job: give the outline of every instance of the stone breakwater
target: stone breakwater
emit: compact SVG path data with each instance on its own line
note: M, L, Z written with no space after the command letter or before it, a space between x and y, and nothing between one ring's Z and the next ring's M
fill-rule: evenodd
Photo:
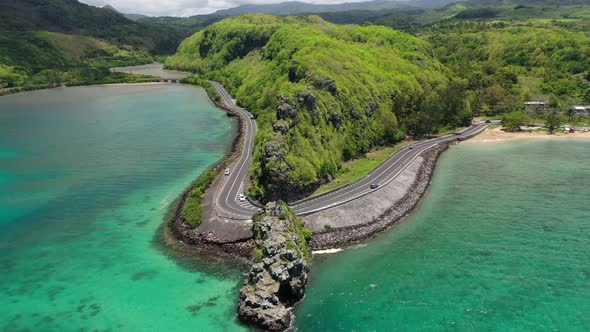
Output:
M307 282L309 269L307 261L309 254L304 236L301 231L302 225L287 207L281 204L269 203L267 207L267 214L254 221L253 228L255 243L254 256L252 265L239 295L238 317L243 321L269 331L283 331L291 326L292 316L290 308L297 302L302 299Z
M348 244L365 240L388 229L403 218L412 211L426 192L430 183L438 157L448 148L448 144L428 151L422 154L424 160L420 168L412 185L403 198L393 204L389 209L379 216L366 222L351 226L331 229L314 233L309 246L314 250L320 250Z

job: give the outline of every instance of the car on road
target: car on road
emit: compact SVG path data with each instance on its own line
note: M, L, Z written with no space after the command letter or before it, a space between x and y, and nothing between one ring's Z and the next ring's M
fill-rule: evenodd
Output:
M414 149L414 148L415 147L411 146L407 149L411 150Z
M379 186L379 184L375 183L374 183L370 185L370 189L377 189Z
M240 202L244 202L246 199L245 195L244 194L240 194L239 193L238 198Z
M226 168L224 172L224 174L227 175L225 176L230 175L230 169L228 168Z
M491 123L491 120L486 120L485 123Z

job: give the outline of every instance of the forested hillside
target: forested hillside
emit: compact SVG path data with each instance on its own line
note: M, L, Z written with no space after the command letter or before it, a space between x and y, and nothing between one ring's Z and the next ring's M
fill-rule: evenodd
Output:
M49 31L88 36L106 40L117 45L128 45L157 54L169 54L173 53L182 39L187 36L168 26L135 22L112 10L93 7L74 0L2 0L0 4L0 31L10 37L10 33L38 31Z
M587 82L587 74L590 70L590 37L588 33L565 28L554 23L512 24L499 22L491 23L464 22L433 27L420 31L420 36L428 41L434 46L437 57L459 76L467 80L474 109L486 111L512 111L522 109L523 102L529 100L550 100L557 106L565 108L577 103L588 103L587 97L590 87Z
M99 82L112 75L111 80L122 79L124 75L118 74L110 74L108 68L115 66L121 66L152 62L153 58L145 51L138 50L128 46L117 46L91 37L50 32L33 32L29 33L14 33L9 36L0 34L0 86L5 88L66 82L76 84Z
M0 88L31 87L48 84L70 83L77 84L120 81L126 79L124 74L110 74L108 69L113 66L141 64L153 61L153 55L160 54L173 53L181 40L185 35L176 29L162 25L139 23L130 20L113 10L98 8L82 4L75 0L0 0Z
M436 132L439 128L457 126L471 122L471 110L463 92L465 82L454 79L452 74L434 58L433 50L428 43L412 36L385 27L371 26L341 26L328 23L316 16L304 18L282 18L266 15L247 15L221 21L197 33L182 43L177 54L166 62L169 67L195 71L200 77L219 80L236 96L239 102L258 116L259 129L254 156L252 194L274 198L292 199L310 193L321 183L329 181L343 161L365 152L375 145L399 141L407 134L418 136Z

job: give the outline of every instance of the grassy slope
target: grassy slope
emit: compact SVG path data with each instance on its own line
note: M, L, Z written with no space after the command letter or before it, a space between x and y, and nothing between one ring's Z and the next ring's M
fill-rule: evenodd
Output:
M331 182L323 184L312 194L317 195L346 185L360 179L366 175L372 170L389 157L411 143L411 141L403 141L393 146L381 147L375 148L370 152L363 156L343 163L341 167L336 174L334 179Z
M433 58L429 44L406 34L383 27L337 26L313 16L306 18L282 18L266 15L247 15L221 21L183 41L176 56L169 58L166 64L171 67L196 71L200 76L221 80L239 101L257 115L260 128L255 149L253 169L254 189L273 198L291 198L312 192L320 184L333 177L344 160L369 151L373 146L399 141L405 133L414 131L415 124L432 123L425 131L434 131L443 125L457 125L469 117L469 110L464 101L447 101L450 73Z

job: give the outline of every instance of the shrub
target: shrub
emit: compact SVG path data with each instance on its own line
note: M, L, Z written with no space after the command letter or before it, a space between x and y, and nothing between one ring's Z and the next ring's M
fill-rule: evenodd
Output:
M214 180L217 174L211 169L209 169L197 180L192 190L188 196L184 204L181 214L187 224L193 229L197 227L201 224L202 209L201 205L202 201L202 196Z

